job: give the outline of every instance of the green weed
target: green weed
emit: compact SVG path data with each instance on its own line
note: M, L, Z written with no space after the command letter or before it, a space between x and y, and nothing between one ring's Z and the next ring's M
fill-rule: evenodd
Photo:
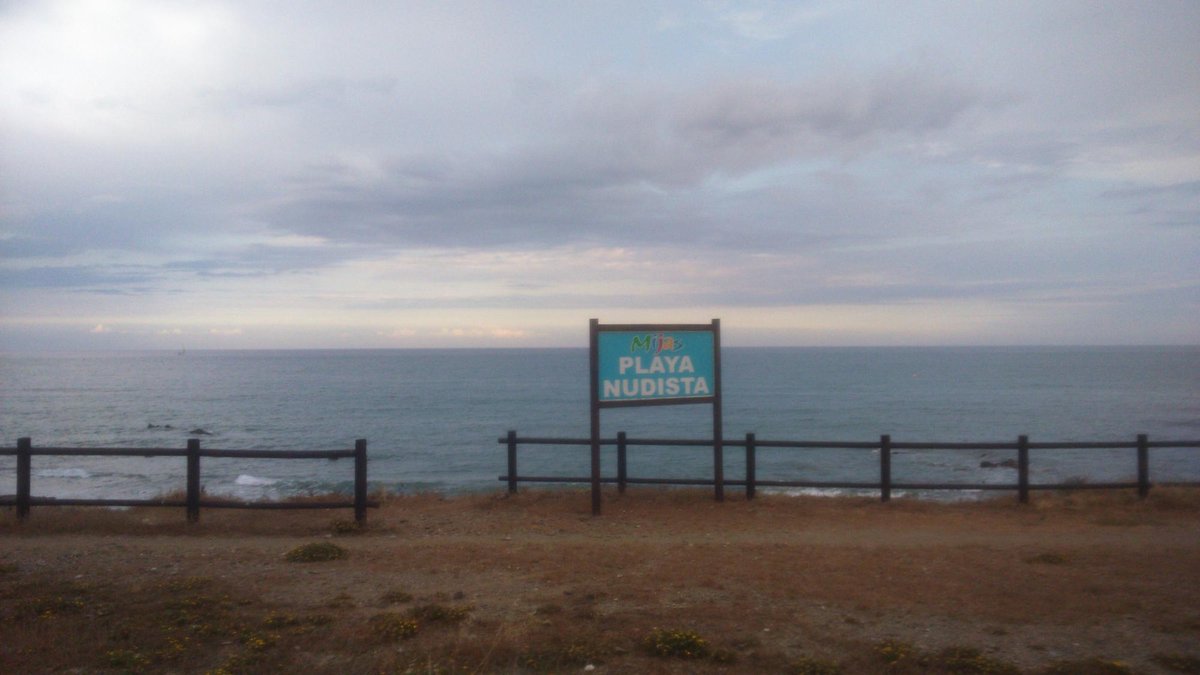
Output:
M361 533L364 529L362 524L354 520L338 520L333 522L331 528L334 535L353 535Z
M657 656L690 659L696 659L708 657L711 652L708 642L694 631L680 630L666 630L655 628L645 640L645 645L650 652Z
M411 602L413 599L413 595L400 589L394 589L383 594L381 597L382 602L386 604L399 604Z
M535 652L522 654L517 659L522 667L537 672L559 672L565 668L575 668L600 662L605 650L580 642L573 642L561 646L553 647Z
M122 669L128 671L138 671L150 665L150 659L146 656L136 651L123 649L119 649L106 652L103 659L104 665L108 667Z
M792 662L789 666L787 672L790 675L839 675L843 672L840 666L830 661L811 657L801 657L797 660Z
M374 615L368 621L370 632L379 639L387 641L393 641L412 637L418 632L420 624L416 620L397 613L387 612Z
M877 644L874 649L874 653L886 664L890 666L909 660L916 654L916 650L911 644L889 639Z
M410 617L428 623L458 623L465 619L473 608L469 606L447 606L436 604L429 604L412 608L409 613Z
M346 557L347 551L343 548L335 544L327 542L319 542L302 545L288 552L284 557L291 562L320 562L336 560Z

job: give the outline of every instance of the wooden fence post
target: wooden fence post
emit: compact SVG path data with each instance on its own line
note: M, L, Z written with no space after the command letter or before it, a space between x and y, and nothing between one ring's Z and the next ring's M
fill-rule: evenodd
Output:
M200 501L200 440L195 438L187 440L186 483L186 509L188 522L193 523L199 521Z
M1029 502L1029 441L1027 435L1020 435L1018 439L1018 491L1019 503L1026 504Z
M889 502L891 497L891 439L890 435L881 435L880 440L880 461L881 483L881 502Z
M1147 434L1137 434L1137 456L1138 478L1138 495L1140 499L1144 499L1148 496L1150 489L1148 456L1149 450Z
M357 439L355 443L355 461L354 468L355 474L354 499L355 522L361 524L365 522L367 510L367 439Z
M745 450L746 466L745 470L746 484L746 498L750 500L754 499L756 495L756 447L755 445L756 437L754 433L747 433L745 440Z
M618 482L618 490L620 494L625 494L627 485L627 435L625 431L619 431L617 437L617 460Z
M31 497L31 437L23 437L18 439L17 448L17 489L16 502L18 519L23 522L29 514Z
M514 430L509 430L506 437L507 445L507 486L509 494L516 494L518 489L517 482L517 432Z

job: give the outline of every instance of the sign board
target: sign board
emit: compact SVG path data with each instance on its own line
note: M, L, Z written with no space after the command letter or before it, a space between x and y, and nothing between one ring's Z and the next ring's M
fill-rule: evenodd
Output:
M601 330L597 336L599 379L597 396L601 406L619 403L624 405L710 402L715 394L716 381L715 335L712 330L664 330L615 331Z
M720 321L714 318L710 324L600 324L598 319L590 319L591 478L593 515L599 515L601 510L600 431L600 413L603 408L704 403L712 406L713 480L715 498L722 501L724 483L723 460L720 340Z

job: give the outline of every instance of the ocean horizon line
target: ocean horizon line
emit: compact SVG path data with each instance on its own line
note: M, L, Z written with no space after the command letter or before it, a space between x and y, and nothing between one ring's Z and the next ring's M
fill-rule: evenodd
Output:
M86 349L0 349L0 357L31 356L166 354L185 356L189 353L306 353L357 352L367 353L392 352L508 352L551 351L587 351L587 345L553 345L549 346L439 346L385 347L188 347L181 348L159 347L104 348ZM1081 349L1108 350L1151 349L1200 349L1200 343L1061 344L1053 343L990 344L925 344L801 345L752 345L751 344L722 344L722 350L968 350L1077 350Z

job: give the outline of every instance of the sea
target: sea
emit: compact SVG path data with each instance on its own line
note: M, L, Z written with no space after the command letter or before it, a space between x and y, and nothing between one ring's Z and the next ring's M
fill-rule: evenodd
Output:
M0 355L0 446L14 448L19 437L31 437L34 447L185 448L188 438L200 438L203 448L319 450L351 448L360 437L368 442L370 489L394 493L481 493L502 491L507 458L502 436L587 438L590 430L587 349L176 351L10 354ZM1200 440L1200 347L723 348L723 437L737 440L752 432L761 440L876 441L886 433L896 442L1013 441L1023 433L1033 441L1131 441L1142 432L1154 440ZM180 490L185 486L183 458L33 457L32 489L34 496L137 499ZM353 468L351 461L204 458L201 475L206 493L258 500L352 490ZM869 482L879 478L877 450L763 448L758 451L758 479ZM896 482L1014 483L1015 470L995 465L1016 455L1011 451L916 450L895 452L891 469ZM712 436L712 411L707 404L602 410L603 437L706 439ZM1033 483L1126 481L1137 476L1133 450L1032 451L1030 469ZM709 478L714 471L711 448L634 447L629 450L630 477ZM528 445L519 450L520 475L586 476L590 454L584 445ZM1200 481L1200 449L1152 449L1149 466L1152 481ZM0 495L15 493L15 457L0 455ZM725 476L733 480L744 476L744 452L732 446L725 449ZM604 448L603 473L615 474L615 449ZM980 492L964 491L930 498L978 498ZM846 490L790 490L840 495ZM556 489L535 484L521 489Z

